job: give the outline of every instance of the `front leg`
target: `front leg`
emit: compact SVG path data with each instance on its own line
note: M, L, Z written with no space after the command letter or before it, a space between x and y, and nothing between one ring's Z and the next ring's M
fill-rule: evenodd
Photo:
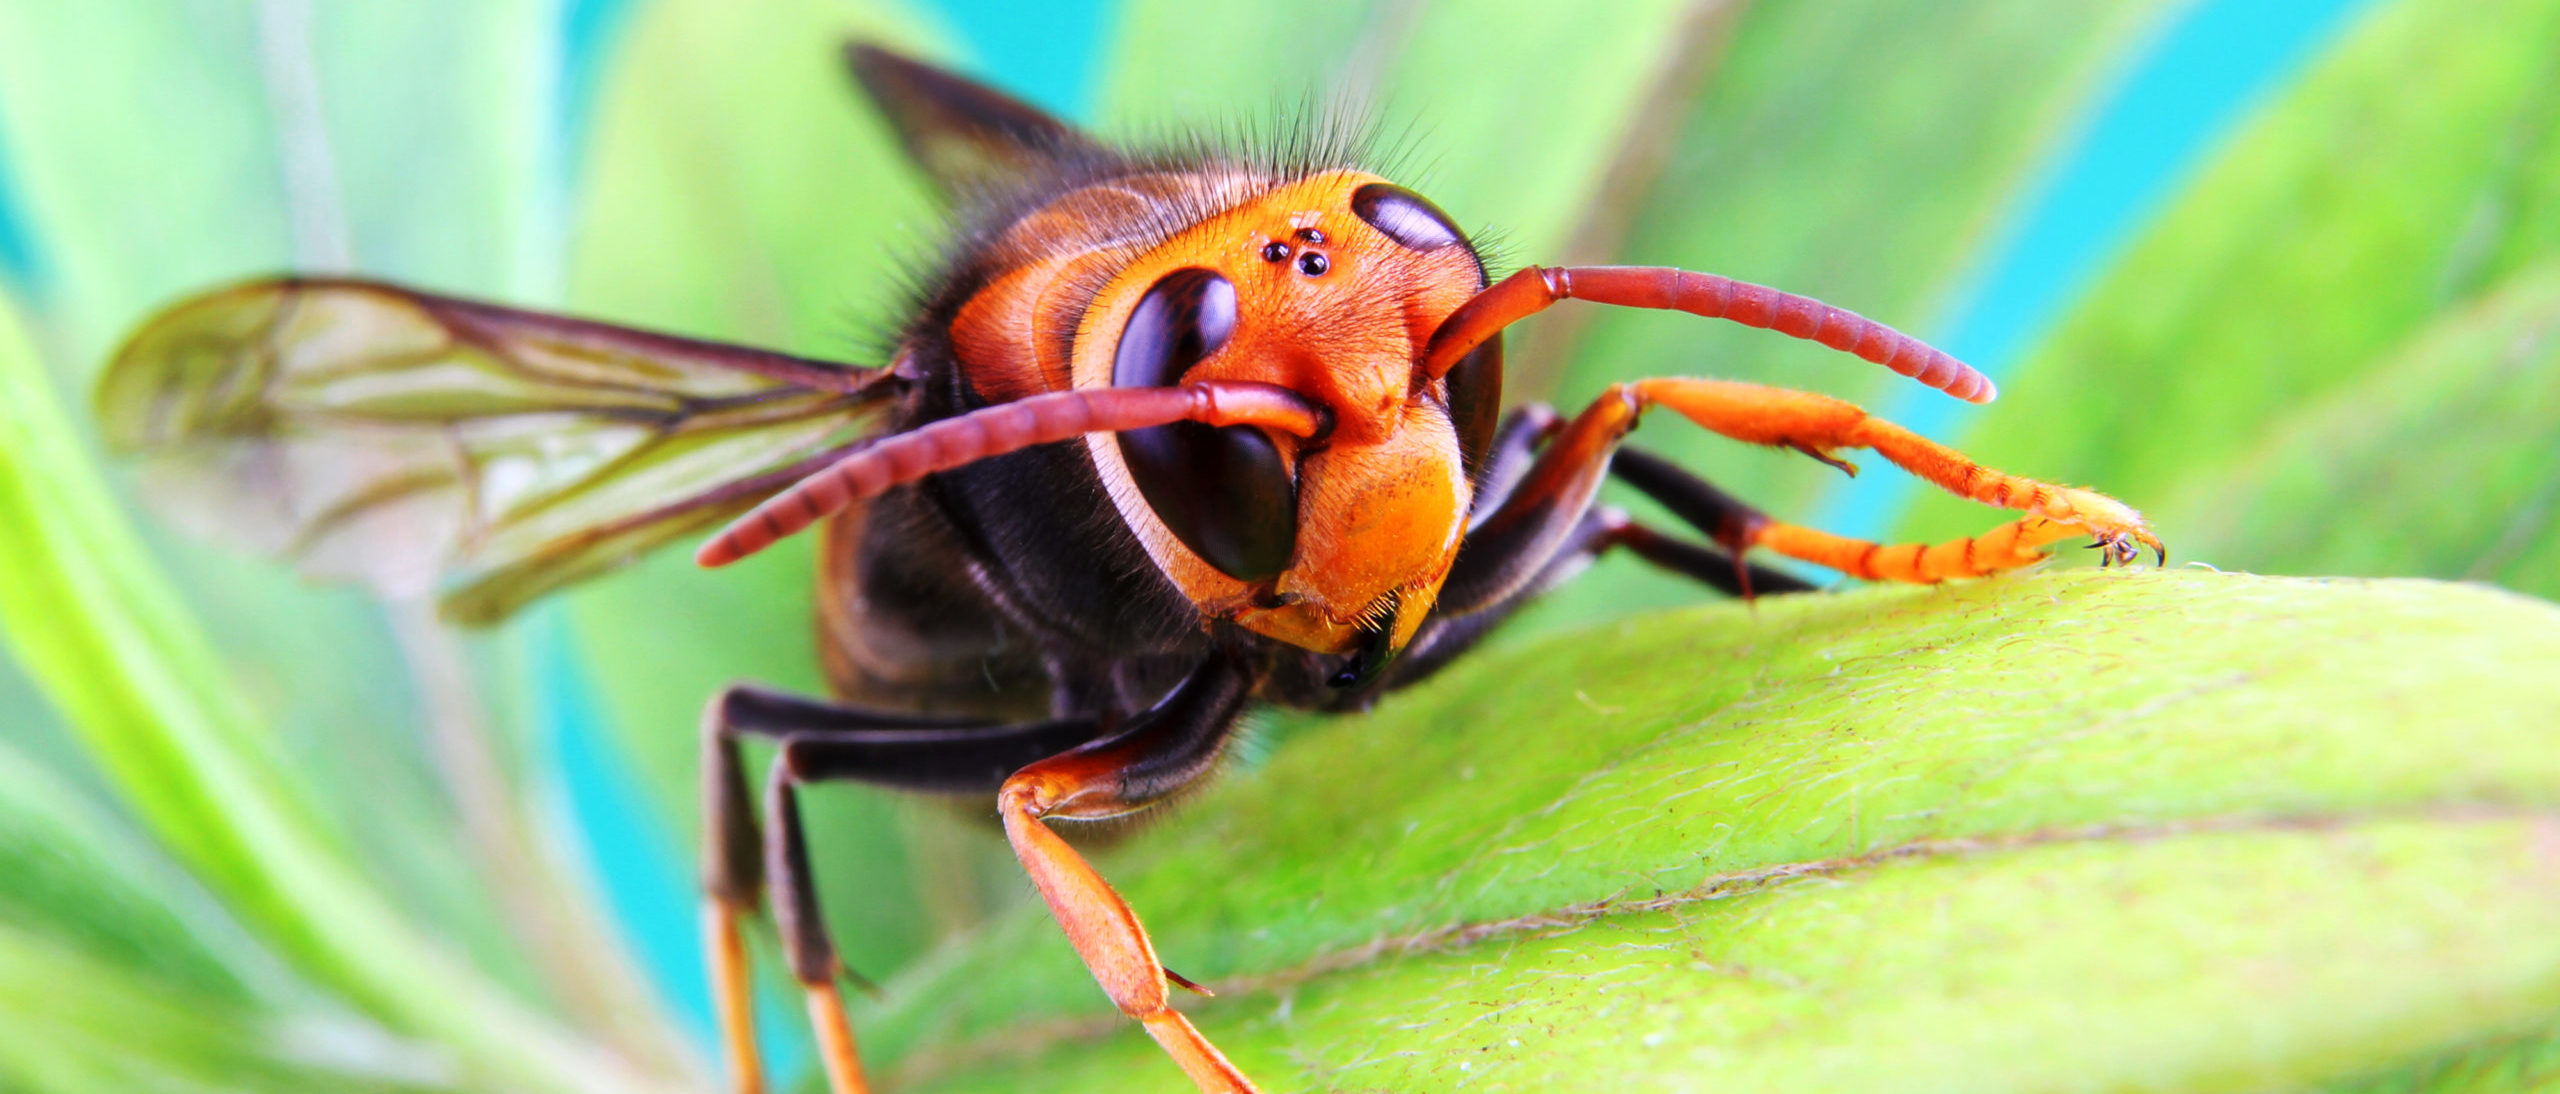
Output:
M2137 511L2096 491L2055 485L1993 469L1894 423L1873 417L1856 405L1824 395L1734 381L1661 377L1612 388L1624 408L1603 413L1631 425L1646 406L1663 405L1705 428L1741 441L1798 450L1854 473L1856 468L1834 455L1841 449L1866 448L1949 493L1987 504L2023 511L2026 517L1980 536L1937 544L1878 545L1779 522L1769 522L1752 536L1751 545L1840 570L1860 579L1923 582L1976 577L2041 561L2045 545L2082 535L2092 537L2110 562L2131 562L2144 546L2165 562L2165 548Z
M1621 442L1649 407L1666 406L1705 428L1746 442L1796 449L1853 471L1833 453L1846 448L1871 448L1905 469L1962 497L2026 511L2028 516L1980 536L1938 544L1879 545L1770 519L1684 475L1650 474L1668 467L1648 459L1629 468L1628 481L1665 502L1738 558L1745 550L1762 549L1836 569L1860 579L1922 582L1981 576L2041 561L2041 546L2077 535L2090 535L2117 561L2131 560L2135 544L2163 550L2138 512L2093 491L2057 486L1997 471L1840 400L1816 394L1730 381L1663 377L1613 385L1554 436L1502 503L1472 526L1440 596L1441 609L1456 615L1492 606L1528 587L1580 526Z
M1009 841L1073 946L1114 1004L1138 1021L1204 1092L1227 1094L1255 1091L1253 1084L1180 1014L1168 1006L1168 978L1138 917L1098 872L1046 824L1051 819L1094 820L1134 813L1195 782L1213 767L1255 684L1254 674L1242 661L1222 652L1207 661L1157 704L1115 735L1021 769L999 792L999 808ZM1176 976L1172 981L1199 990Z

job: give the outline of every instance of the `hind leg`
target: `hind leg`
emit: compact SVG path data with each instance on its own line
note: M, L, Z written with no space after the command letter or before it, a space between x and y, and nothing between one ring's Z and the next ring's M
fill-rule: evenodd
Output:
M804 990L833 1094L856 1094L867 1089L834 984L841 971L812 883L796 796L805 785L842 780L937 791L995 791L1008 839L1072 944L1115 1005L1142 1024L1204 1092L1242 1094L1254 1086L1167 1001L1170 985L1192 986L1162 969L1140 920L1092 866L1049 827L1051 821L1100 819L1139 811L1193 783L1213 768L1257 679L1239 658L1211 656L1159 702L1105 737L1097 720L1077 717L1004 727L867 711L742 687L723 694L705 718L709 941L731 1053L740 1061L740 1090L754 1077L752 1031L747 1025L745 967L735 956L736 919L753 909L767 884L790 967ZM781 740L766 787L766 832L759 836L747 806L735 740L745 734Z
M702 722L704 944L716 1009L736 1094L760 1094L766 1088L754 1035L751 986L740 924L763 905L768 883L790 967L801 987L832 1092L856 1094L866 1090L857 1048L835 985L843 971L820 914L797 803L797 787L809 782L855 779L911 789L990 792L1017 767L1091 739L1100 729L1092 720L1072 719L994 727L977 720L861 709L741 685L725 690L707 705ZM737 745L745 735L782 741L766 789L767 828L760 832Z

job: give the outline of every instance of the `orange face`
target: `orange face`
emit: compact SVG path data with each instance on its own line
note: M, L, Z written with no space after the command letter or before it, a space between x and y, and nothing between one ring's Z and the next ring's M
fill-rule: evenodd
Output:
M1426 615L1456 555L1472 496L1442 381L1419 378L1415 367L1433 330L1484 284L1477 258L1442 214L1417 197L1364 173L1335 170L1292 182L1192 227L1132 260L1095 299L1077 330L1072 383L1083 388L1233 379L1283 385L1324 406L1334 418L1330 434L1310 441L1256 430L1222 436L1205 426L1169 427L1153 436L1094 434L1086 441L1117 506L1157 564L1204 613L1320 653L1349 652L1369 633L1391 627L1390 648L1401 648Z

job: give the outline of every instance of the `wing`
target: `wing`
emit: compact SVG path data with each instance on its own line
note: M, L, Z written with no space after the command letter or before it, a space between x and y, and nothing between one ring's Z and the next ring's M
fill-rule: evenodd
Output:
M424 294L375 282L289 279L249 283L189 299L152 318L122 347L102 376L96 403L109 444L144 457L146 492L181 525L290 559L307 575L364 580L391 595L436 594L448 620L492 624L547 591L615 567L670 539L709 530L857 443L897 384L890 369L863 369Z
M937 183L946 198L969 198L1002 191L1017 180L1040 174L1056 163L1103 154L1100 146L1075 128L1027 103L979 83L879 47L859 42L846 46L846 60L857 81L888 120L913 160Z

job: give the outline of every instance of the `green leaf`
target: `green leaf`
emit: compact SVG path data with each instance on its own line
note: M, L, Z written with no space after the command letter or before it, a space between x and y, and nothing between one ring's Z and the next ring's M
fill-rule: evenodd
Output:
M594 1089L626 1078L477 976L413 925L354 869L313 818L310 804L225 677L213 650L131 532L84 454L11 311L0 310L0 638L59 708L121 797L171 853L297 968L399 1028L445 1037L476 1072L556 1089Z
M1917 332L1981 250L2028 178L2069 137L2094 92L2168 5L2140 0L2058 6L2019 0L1969 0L1919 9L1890 3L1753 5L1741 19L1707 95L1677 124L1676 151L1634 215L1620 261L1687 266L1819 295L1833 302ZM1824 348L1674 315L1617 309L1593 314L1590 340L1564 374L1569 394L1582 395L1610 380L1700 371L1855 396L1909 381ZM1679 440L1648 439L1678 449Z
M569 164L559 127L563 13L551 0L473 0L462 4L404 5L309 4L309 66L319 101L316 133L286 133L286 171L295 170L295 155L326 154L343 219L349 268L397 276L411 285L532 306L556 302L563 277L562 184ZM269 90L271 110L292 125L303 106L289 93ZM312 254L310 240L296 253L296 265L337 264L326 254ZM292 76L286 72L267 76L271 89Z
M2161 505L2190 484L2207 484L2260 445L2269 423L2386 370L2422 329L2560 248L2560 90L2544 45L2560 34L2560 2L2496 0L2458 7L2406 1L2376 9L2300 81L2243 130L2031 359L1963 447L1990 465L2056 481L2091 482L2138 507ZM1982 513L1932 498L1915 523L1926 539L1980 528ZM2230 565L2315 566L2317 556L2253 555L2228 559ZM2182 553L2188 534L2173 517L2159 531ZM2429 559L2406 553L2385 568L2407 573ZM2353 510L2362 502L2341 491L2332 505ZM2398 526L2367 525L2381 539L2399 535Z
M1275 1088L1623 1090L1688 1080L1708 1089L2271 1088L2366 1075L2483 1041L2545 1031L2560 1013L2559 750L2546 712L2560 708L2560 608L2488 590L2430 583L2259 579L2192 572L2049 574L1953 587L1783 598L1648 617L1485 656L1373 714L1305 732L1265 766L1102 857L1100 866L1152 927L1166 963L1222 991L1195 1016L1250 1071ZM1036 907L952 948L896 984L867 1041L887 1071L944 1091L1113 1074L1125 1089L1181 1089L1181 1076L1113 1012Z
M42 305L29 322L62 389L82 391L122 334L178 294L257 273L350 269L532 304L559 291L553 80L558 10L543 0L485 0L429 6L143 1L115 5L0 4L0 139L44 279L27 290ZM540 985L476 854L485 841L457 840L454 798L430 749L433 714L471 705L449 685L412 688L413 659L376 604L350 590L310 591L285 570L188 540L151 521L142 532L180 605L191 605L257 735L313 776L295 789L313 818L312 838L365 861L368 877L487 969L528 990ZM94 433L84 413L49 458L111 497L83 446ZM556 896L518 885L517 908Z
M2548 1090L2560 1074L2560 1031L2548 1034L2494 1039L2461 1047L2433 1058L2421 1060L2323 1088L2338 1094L2495 1094L2499 1092Z
M261 839L242 830L271 823L287 855L332 859L335 850L295 834L310 825L266 741L248 729L236 697L226 688L211 652L179 614L80 451L12 311L0 313L0 465L0 530L0 621L16 658L70 716L97 762L132 796L135 809L177 856L254 918L291 926L299 917L248 844ZM287 938L287 950L325 966L325 947L308 936ZM224 815L225 798L252 805L248 813Z
M669 0L638 11L599 93L572 260L572 300L597 317L830 358L880 364L870 322L894 322L905 265L898 246L939 243L925 190L884 126L855 93L840 58L841 45L854 38L913 44L918 34L879 4L837 0L786 0L745 10L704 0Z
M395 1080L389 1069L448 1074L450 1067L419 1046L400 1043L371 1023L320 1004L325 997L293 978L239 924L174 866L10 748L0 747L0 910L0 1015L6 1015L12 1035L0 1041L0 1088L40 1091L155 1090L410 1089L426 1084Z
M15 748L0 746L0 875L9 879L0 892L0 925L103 964L147 971L159 980L206 998L237 1004L251 999L251 979L275 976L272 958L259 951L236 923L171 864L98 813Z
M309 1090L376 1092L457 1089L449 1062L423 1046L399 1042L345 1017L284 1018L230 998L153 978L0 924L0 1012L9 1015L10 1036L0 1040L0 1085L31 1094L89 1094L96 1091L183 1094Z

